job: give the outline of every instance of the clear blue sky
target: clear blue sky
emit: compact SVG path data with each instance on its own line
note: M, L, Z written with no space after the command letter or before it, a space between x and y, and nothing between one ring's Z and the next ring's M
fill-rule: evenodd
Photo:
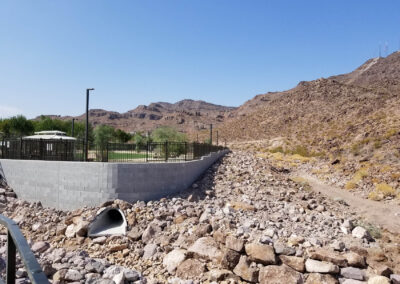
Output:
M91 107L124 112L142 104L159 101L175 102L184 98L199 99L219 104L237 106L256 95L270 91L290 89L302 80L310 80L351 71L368 59L377 56L380 42L384 53L384 46L387 41L389 53L399 49L400 41L400 0L283 1L251 0L150 0L146 1L56 0L0 0L0 117L21 113L31 118L40 114L78 115L83 113L85 108L85 89L89 87L97 88L91 97Z

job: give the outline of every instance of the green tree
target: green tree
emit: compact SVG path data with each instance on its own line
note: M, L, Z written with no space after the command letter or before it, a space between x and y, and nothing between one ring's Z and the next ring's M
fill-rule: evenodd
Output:
M3 137L8 137L10 134L11 128L10 124L10 120L8 119L0 119L0 132L1 132Z
M66 121L63 121L59 119L53 119L49 117L45 116L41 116L39 120L34 123L35 125L35 131L48 131L55 130L62 131L67 133L70 132L70 122Z
M115 132L115 137L117 141L121 143L125 143L129 141L132 137L129 133L127 133L124 131L120 129L117 129Z
M33 122L29 120L25 117L21 115L20 115L10 118L9 120L10 134L13 135L20 136L29 135L33 133L34 131L34 126Z
M160 151L162 156L165 157L165 154L168 153L168 158L173 157L177 157L184 154L186 148L184 143L178 143L181 142L187 142L187 138L185 134L178 131L171 127L163 126L158 128L152 132L151 137L154 142L171 142L164 145L160 145L161 149Z
M111 127L106 125L98 125L94 130L94 141L96 146L100 148L100 150L102 150L106 148L108 142L110 142L115 136L115 132L114 128Z
M132 139L135 145L136 145L136 149L139 153L140 149L143 149L145 145L146 145L149 140L148 137L144 136L142 133L138 132L137 132L133 135Z
M177 131L177 130L171 127L163 126L158 128L152 132L151 137L154 142L186 142L187 138L185 134Z

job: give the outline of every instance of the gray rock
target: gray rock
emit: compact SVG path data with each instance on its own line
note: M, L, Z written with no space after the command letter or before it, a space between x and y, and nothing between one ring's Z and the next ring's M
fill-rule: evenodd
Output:
M394 274L390 275L390 278L393 284L400 284L400 274Z
M65 280L70 281L78 281L84 278L82 274L77 270L73 269L69 269L66 273L65 278Z
M148 244L144 247L143 251L144 249L143 259L150 259L157 251L158 245L154 244Z
M344 277L349 279L360 280L364 280L365 274L364 276L365 272L360 269L352 267L344 267L346 268L341 268L340 273L340 275Z
M49 243L43 241L39 241L39 242L34 243L31 248L34 253L42 253L46 251L50 246Z

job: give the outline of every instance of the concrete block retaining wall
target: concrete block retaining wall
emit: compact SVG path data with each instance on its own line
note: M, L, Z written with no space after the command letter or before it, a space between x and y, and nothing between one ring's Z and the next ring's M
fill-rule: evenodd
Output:
M96 206L105 201L115 199L121 199L131 202L138 200L148 200L157 199L178 192L187 188L217 160L227 153L227 149L206 156L199 160L185 162L167 163L125 163L77 162L51 161L21 160L0 159L0 166L8 183L21 199L29 201L40 201L44 206L67 210L75 209L85 206Z

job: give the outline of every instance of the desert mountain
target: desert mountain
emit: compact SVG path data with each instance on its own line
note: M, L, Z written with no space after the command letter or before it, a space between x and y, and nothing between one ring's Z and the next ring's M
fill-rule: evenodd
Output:
M331 147L342 139L353 140L358 135L377 135L391 125L388 121L392 121L399 116L400 88L400 51L385 58L377 58L371 59L351 73L331 77L327 79L319 79L308 82L301 82L293 89L282 92L269 93L257 96L233 111L231 120L224 125L221 130L231 140L265 139L284 136L294 138L309 145L325 149L329 145L320 145L328 142ZM380 123L376 117L386 117L385 123ZM329 133L333 135L325 135Z
M244 104L232 113L233 117L219 129L221 137L227 137L229 141L255 141L257 151L289 155L299 154L303 157L319 157L318 161L326 161L315 168L327 166L324 178L329 176L334 181L340 180L350 189L361 189L363 193L370 193L373 199L389 198L397 194L395 190L400 188L400 146L400 52L396 52L385 58L375 58L369 60L351 73L307 82L300 82L295 88L282 92L259 95ZM287 166L294 161L278 155L278 161L288 161ZM385 189L377 195L374 187Z
M188 132L192 132L207 128L210 123L218 125L225 121L229 114L236 108L212 104L202 101L189 100L187 99L175 103L159 102L148 105L141 105L136 108L123 113L98 109L90 109L89 114L91 123L95 126L101 124L109 125L129 132L140 131L150 131L162 125L172 126L181 131ZM65 120L73 118L70 116L49 116ZM85 113L75 118L81 121L85 119Z

